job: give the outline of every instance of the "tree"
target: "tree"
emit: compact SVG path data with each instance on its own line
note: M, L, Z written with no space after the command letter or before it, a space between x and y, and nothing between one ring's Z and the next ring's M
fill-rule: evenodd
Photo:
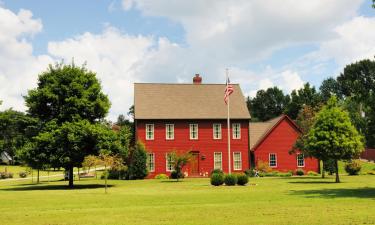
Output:
M348 112L338 105L336 97L331 97L327 103L317 115L313 126L309 131L306 142L306 149L309 151L310 155L320 159L331 159L335 160L336 176L336 182L340 183L338 167L338 160L349 160L358 156L364 149L363 138L352 124Z
M147 167L146 162L147 164L147 153L145 147L143 143L138 141L137 143L136 141L135 147L131 148L131 149L128 161L128 178L131 179L141 179L145 178L148 174Z
M296 119L300 110L301 110L304 105L309 105L307 106L315 107L321 104L322 100L320 94L316 91L315 87L309 85L311 84L307 83L306 83L303 88L302 88L298 90L293 90L290 96L290 102L286 108L285 113L292 119Z
M174 171L171 173L175 175L170 177L177 179L178 182L179 180L179 179L184 177L183 173L182 172L183 167L187 165L192 159L192 154L189 152L182 152L173 151L169 153L168 152L168 157L169 157L172 163Z
M97 177L97 173L96 168L98 164L99 166L99 162L97 157L93 155L89 155L85 157L83 163L82 161L82 166L87 169L87 173L90 173L90 169L93 167L94 167L95 175L96 179Z
M282 90L276 87L266 89L264 90L259 90L256 95L253 99L249 99L247 104L249 108L250 113L255 120L258 119L262 121L265 121L278 116L282 114L286 107L289 101L289 96L283 94Z
M339 83L333 78L331 77L324 80L323 81L319 89L320 91L320 93L324 102L327 102L330 97L334 95L339 99L342 99L342 94L341 92Z
M37 123L38 121L24 114L26 113L16 111L12 109L8 109L0 113L0 151L5 151L12 159L11 163L13 163L16 156L16 151L24 146L28 141L32 133L31 127Z
M27 96L24 97L28 108L28 113L32 116L37 118L43 123L43 130L37 135L40 137L51 134L49 144L46 140L44 147L39 150L35 150L36 154L29 154L30 157L48 153L51 165L58 167L63 167L69 171L69 187L73 187L73 166L80 166L85 156L92 154L96 156L102 148L110 150L119 148L115 133L98 122L106 116L110 106L110 103L107 96L102 93L100 82L98 81L94 72L89 71L84 67L76 67L73 62L71 65L58 64L49 66L48 70L39 75L37 88L29 91ZM35 148L39 148L39 142L36 140Z

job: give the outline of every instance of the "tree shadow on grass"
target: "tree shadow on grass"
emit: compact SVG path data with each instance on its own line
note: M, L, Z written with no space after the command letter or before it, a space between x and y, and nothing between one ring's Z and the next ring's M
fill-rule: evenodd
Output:
M375 188L369 187L365 187L361 188L341 189L331 189L309 190L292 190L291 193L293 195L302 195L307 198L339 198L343 197L345 198L349 197L354 198L369 198L375 200Z
M7 188L4 188L0 189L0 191L28 191L47 190L71 190L88 189L92 189L103 188L106 186L102 184L75 184L73 188L69 188L68 185L58 185L50 184L46 185L42 184L23 184L21 185L15 185L11 187ZM116 185L107 185L108 188L115 186Z

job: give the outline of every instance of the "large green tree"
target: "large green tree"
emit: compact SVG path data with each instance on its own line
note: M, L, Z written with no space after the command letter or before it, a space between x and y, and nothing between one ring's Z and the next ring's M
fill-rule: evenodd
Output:
M312 86L308 83L306 83L303 88L297 90L293 90L291 93L290 98L290 102L287 107L285 111L285 112L290 118L295 119L297 118L298 114L305 104L312 107L316 107L321 104L322 100L320 95L316 90L314 86Z
M36 152L36 156L40 154L46 154L50 164L55 167L63 167L69 171L69 186L73 188L73 166L80 166L85 156L90 154L97 155L102 148L110 150L116 149L112 144L115 136L112 130L99 123L106 115L110 107L110 103L107 96L102 92L100 83L96 77L95 73L87 70L85 67L78 67L73 63L69 65L60 64L50 65L46 71L39 75L37 88L29 91L27 96L24 97L28 108L28 113L32 116L38 118L43 124L41 131L35 139L34 147L28 149L33 149L38 148L42 150ZM40 138L44 139L42 142L44 147L40 148Z
M342 99L342 95L341 91L340 86L336 79L335 79L331 77L324 80L323 81L319 89L322 99L325 102L327 102L330 97L334 95L339 99Z
M348 112L338 105L336 97L332 96L327 103L317 115L315 121L306 138L305 147L309 154L310 155L319 159L331 159L335 160L336 176L336 182L340 182L338 167L338 160L350 160L358 156L364 148L363 142L363 138L352 124Z
M286 107L289 102L289 96L284 94L279 88L273 87L266 90L259 90L256 95L253 99L249 99L247 104L251 115L254 121L255 120L265 121L278 116L282 114Z

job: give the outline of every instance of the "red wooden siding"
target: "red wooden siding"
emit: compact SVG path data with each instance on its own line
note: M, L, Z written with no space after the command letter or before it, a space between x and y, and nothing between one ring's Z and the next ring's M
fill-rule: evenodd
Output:
M369 160L375 161L375 149L366 149L366 150L362 152L360 158L364 159Z
M275 153L277 157L277 166L272 169L285 172L292 170L294 171L299 168L303 169L305 172L312 171L319 172L318 160L309 158L305 158L305 167L297 167L297 163L296 154L291 155L288 153L292 148L299 135L299 132L289 120L285 116L280 123L275 127L261 143L257 145L256 149L254 151L255 158L255 162L263 161L264 162L269 163L269 153Z
M199 176L208 176L214 167L214 152L222 152L222 167L224 172L228 171L227 137L227 131L226 120L176 120L172 121L164 120L153 120L149 121L145 120L136 120L136 138L144 143L148 152L155 153L155 171L150 173L149 177L153 177L158 174L162 173L169 174L166 170L166 154L174 150L185 151L199 152ZM231 152L232 171L237 172L233 170L233 152L241 152L242 164L242 169L238 171L243 171L249 168L249 157L248 153L249 143L248 144L249 129L248 120L232 120L231 123L241 123L241 139L231 139ZM220 123L222 127L222 139L218 140L213 139L213 123ZM146 124L154 124L154 140L146 140L145 128ZM190 133L189 124L194 124L192 123L198 124L198 140L190 140ZM174 124L174 140L166 140L166 124ZM191 175L190 167L188 166L183 171ZM232 136L232 128L231 130L231 138Z

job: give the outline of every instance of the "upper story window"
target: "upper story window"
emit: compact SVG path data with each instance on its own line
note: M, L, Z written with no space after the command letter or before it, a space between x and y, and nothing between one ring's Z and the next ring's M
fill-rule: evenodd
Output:
M154 140L154 124L146 124L146 140Z
M305 165L305 161L304 156L301 152L300 154L297 154L297 166L300 167L304 167Z
M241 170L242 168L242 161L241 152L233 152L233 161L234 167L233 165L234 170Z
M241 127L240 123L233 123L232 125L233 139L240 139L241 137Z
M213 124L213 139L220 139L222 138L221 129L221 124Z
M154 172L155 170L155 154L153 153L148 153L147 156L147 167L149 172Z
M173 140L174 138L174 124L166 124L166 140Z
M220 152L214 152L214 169L218 169L222 170L222 153Z
M269 156L269 166L272 167L277 167L277 157L275 153L270 153Z
M197 140L198 138L198 124L191 124L189 125L190 129L190 139L193 140Z

